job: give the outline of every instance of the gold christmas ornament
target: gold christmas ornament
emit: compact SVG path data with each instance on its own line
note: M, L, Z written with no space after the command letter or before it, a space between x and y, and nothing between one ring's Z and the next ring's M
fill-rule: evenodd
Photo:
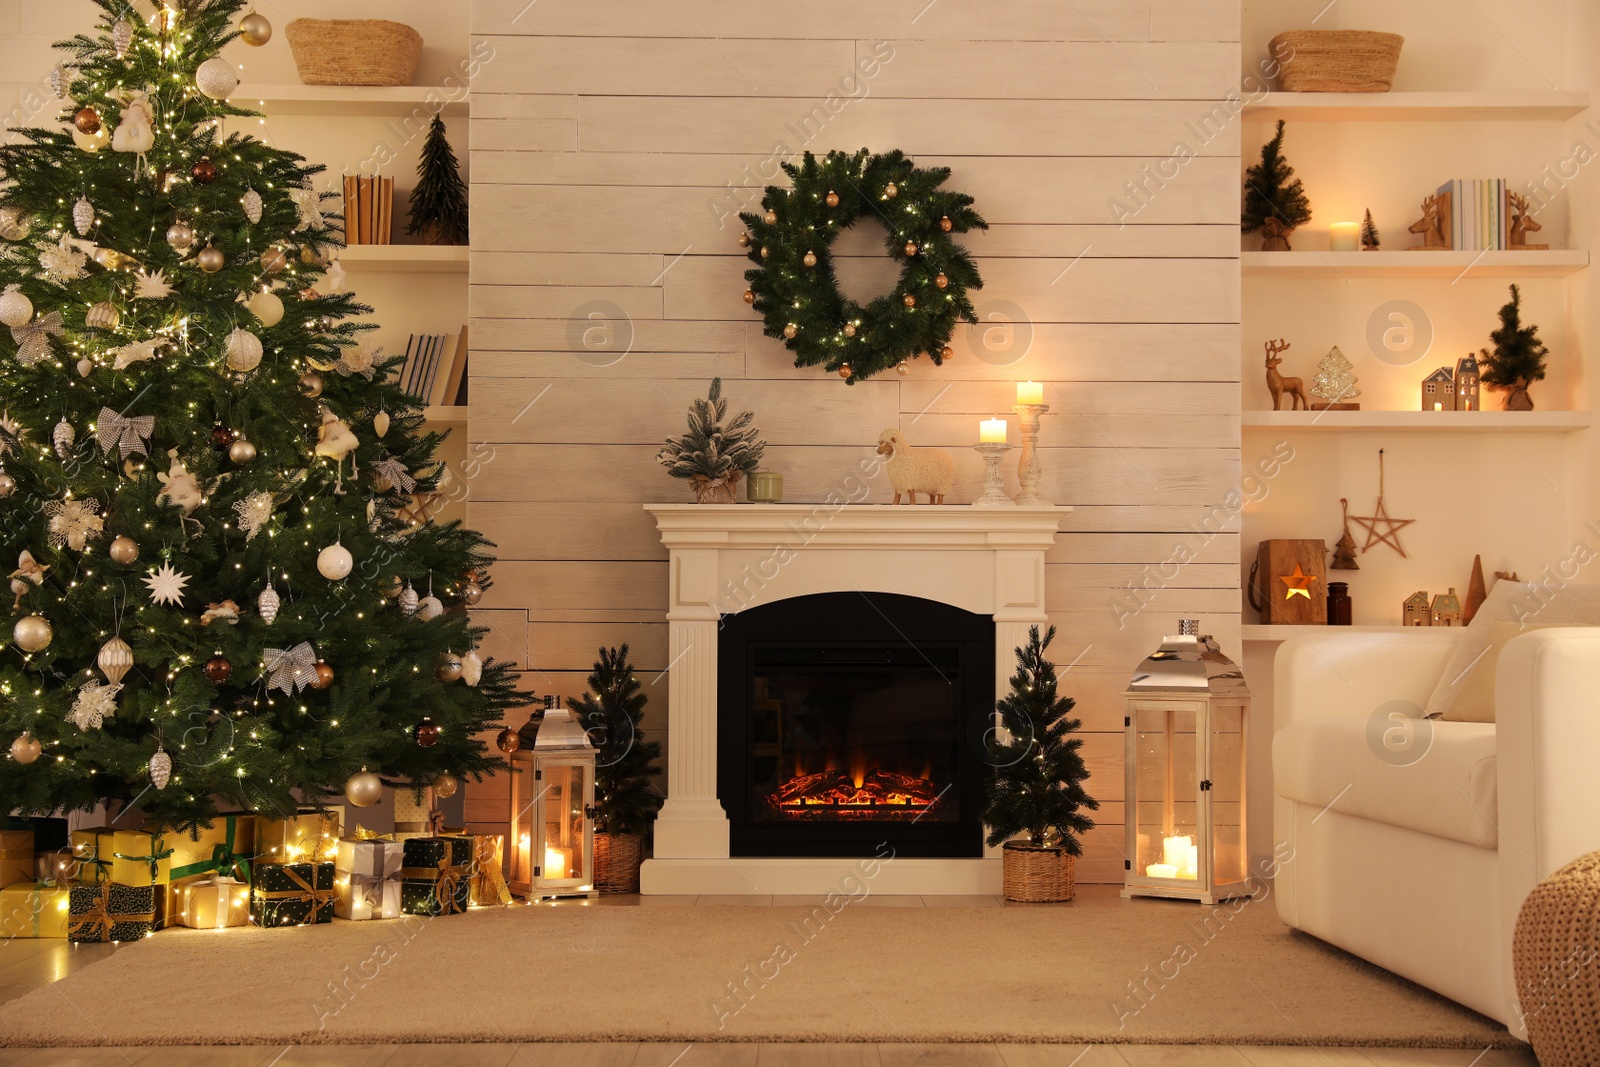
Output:
M252 333L241 328L235 328L230 333L226 342L225 355L227 366L232 370L239 373L247 373L253 370L260 364L263 354L263 347L260 340Z
M846 337L850 337L853 338L857 332L857 326L853 323L846 323L843 327L842 331Z
M323 390L324 382L320 374L314 371L308 371L300 377L298 384L302 393L308 397L315 398L320 396Z
M460 658L452 653L447 653L441 656L436 666L435 673L437 679L442 682L449 683L460 679L462 674L462 664Z
M255 47L260 47L268 43L272 37L273 27L267 18L251 10L239 23L240 38L248 45Z
M282 249L276 248L269 248L261 254L260 261L264 269L270 273L280 273L288 267L288 257Z
M941 360L948 361L952 359L954 355L953 348L947 345L941 348Z
M916 306L917 302L915 295L907 293L902 298L903 305L907 308L913 308Z
M383 784L379 776L364 769L351 777L345 787L345 795L351 804L358 807L368 807L377 804L382 798Z
M324 661L319 659L314 666L316 677L311 683L312 688L322 690L330 688L335 679L335 673L332 667Z
M38 760L42 752L42 745L37 739L25 732L13 741L10 747L10 756L16 763L24 765L31 764Z
M103 127L91 134L86 134L74 128L71 132L75 144L82 150L91 154L96 153L110 143L111 132Z
M884 194L886 198L893 199L897 197L899 192L898 186L892 182L886 183Z
M817 263L817 257L814 252L809 251L803 255L803 262L806 267L815 267Z
M909 257L917 255L918 250L918 245L913 241L907 241L904 246L904 254Z
M455 795L459 787L459 781L446 771L437 776L432 783L432 787L437 798L442 799L447 799Z
M741 248L748 248L750 244L750 239L748 233L740 233L737 239L738 246Z
M910 367L907 361L902 360L896 364L896 370L897 374L903 377L908 375Z
M92 135L98 133L102 127L102 120L98 111L94 107L85 106L74 115L74 126L81 134Z
M760 249L760 255L763 260L770 258L770 250L765 246Z
M196 237L194 230L187 223L180 220L169 226L166 232L166 240L170 247L181 254L186 253L194 244Z
M743 301L748 304L753 304L755 299L755 295L752 290L746 289L743 294Z
M205 273L215 273L221 270L226 264L226 257L222 251L211 245L206 245L197 255L197 263Z
M238 465L247 465L257 457L257 448L241 435L229 447L229 457L232 462Z
M777 216L776 212L772 210L768 210L764 216L764 221L769 225L775 224L777 221Z
M948 277L943 273L938 273L934 279L934 283L937 288L942 290L948 287L949 281Z
M120 322L120 314L117 308L109 302L102 301L92 305L88 310L85 317L85 326L92 329L115 330Z
M53 638L53 628L47 619L37 613L20 618L15 624L13 630L13 642L25 652L32 653L40 651L48 647Z
M840 202L840 198L836 192L829 190L825 197L825 203L830 208L835 208L839 206Z
M108 553L112 560L123 565L127 565L136 561L139 556L139 546L136 541L125 535L119 535L112 542L108 549Z
M21 210L13 206L2 206L0 210L0 238L11 241L20 241L26 239L30 231L31 222Z
M939 226L940 230L946 233L951 232L953 228L953 224L947 215L940 218Z
M132 648L119 636L114 635L100 647L97 657L97 665L110 684L115 685L119 684L133 664Z
M788 323L783 330L784 337L791 339L797 336L799 329L797 325L793 323Z
M262 291L251 296L246 305L249 311L266 327L274 326L282 320L285 310L281 298L271 291Z
M8 497L15 492L16 486L15 479L8 473L0 469L0 498Z
M469 581L463 585L461 592L463 602L470 606L478 604L483 596L483 588L475 582Z
M841 365L838 370L839 377L847 379L851 376L852 370L849 364L847 363Z

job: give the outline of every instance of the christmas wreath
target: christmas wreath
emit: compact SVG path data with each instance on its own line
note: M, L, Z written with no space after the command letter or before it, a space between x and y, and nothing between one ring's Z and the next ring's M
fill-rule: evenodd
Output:
M953 235L987 227L968 195L943 189L949 168L918 168L902 153L870 154L864 149L854 153L832 152L820 160L807 151L799 165L783 163L793 188L766 187L762 214L740 213L749 231L738 238L755 267L745 273L749 286L743 298L763 316L765 335L783 339L799 366L825 366L852 384L892 367L905 374L906 361L925 351L937 366L952 355L948 342L958 321L977 322L967 290L981 288L982 280L970 254L953 240ZM864 218L876 218L887 229L886 248L903 265L896 288L863 306L842 295L835 274L830 247L840 232Z

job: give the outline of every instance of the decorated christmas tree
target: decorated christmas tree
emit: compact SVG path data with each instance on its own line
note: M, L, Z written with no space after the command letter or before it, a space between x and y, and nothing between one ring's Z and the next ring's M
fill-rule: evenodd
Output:
M457 159L445 135L445 126L439 115L435 114L423 146L418 168L418 183L409 198L410 217L406 233L414 235L421 234L430 245L465 244L468 236L468 189L459 172Z
M349 788L353 800L375 800L378 782L428 784L444 773L478 775L498 767L477 737L520 697L507 664L485 663L473 649L482 635L459 607L481 596L491 545L461 524L411 525L396 516L411 494L436 488L442 468L416 402L387 380L397 361L358 345L367 309L348 294L316 291L336 239L313 181L322 168L228 129L251 113L226 102L238 76L219 54L243 0L179 0L147 22L119 0L95 0L102 13L95 32L69 40L55 78L67 126L17 130L0 155L0 320L12 329L0 338L3 555L19 560L0 658L0 741L15 762L0 777L0 809L40 812L136 802L158 826L188 826L231 808L283 813Z
M1023 833L1032 847L1060 846L1073 856L1082 855L1078 836L1095 826L1081 809L1097 810L1100 804L1085 792L1082 783L1090 776L1080 753L1083 739L1073 736L1082 722L1068 717L1076 702L1058 695L1055 668L1044 653L1055 634L1054 626L1041 638L1037 625L1030 628L1028 646L1016 649L1017 670L1010 680L1011 692L997 704L1001 725L1009 737L992 743L989 758L996 767L983 820L991 828L987 841L992 847Z
M1490 334L1495 348L1481 350L1480 367L1480 383L1506 392L1505 410L1533 410L1533 405L1527 386L1546 377L1545 361L1549 350L1538 337L1538 326L1522 327L1520 319L1520 289L1513 283L1510 287L1511 300L1499 310L1501 327Z
M1312 213L1300 179L1293 177L1294 171L1282 154L1285 123L1279 119L1274 137L1262 147L1260 161L1246 170L1241 228L1246 234L1261 230L1264 240L1263 249L1286 250L1288 233L1311 220Z
M1310 391L1324 402L1321 406L1346 403L1361 395L1356 386L1357 377L1352 373L1353 365L1335 345L1319 363Z
M625 644L618 648L600 649L585 695L567 703L597 749L595 785L595 828L598 833L642 834L664 799L652 781L663 772L657 763L662 749L658 741L646 741L639 733L647 700L628 660L629 647Z

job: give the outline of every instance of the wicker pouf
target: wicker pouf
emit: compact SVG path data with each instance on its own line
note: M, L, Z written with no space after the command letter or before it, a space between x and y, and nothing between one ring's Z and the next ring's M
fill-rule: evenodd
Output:
M1574 861L1536 886L1520 908L1513 939L1513 967L1519 1002L1528 1027L1530 1042L1541 1067L1593 1067L1600 1062L1600 851Z
M1037 847L1016 843L1007 843L1003 848L1003 881L1004 895L1007 900L1022 902L1057 902L1072 900L1075 887L1075 857L1063 847Z
M598 832L594 834L594 872L596 889L601 893L639 893L639 876L643 845L643 837L637 834L617 834Z
M1391 88L1404 38L1396 34L1355 30L1299 30L1283 32L1271 40L1269 49L1280 65L1278 84L1280 90L1288 92L1387 92Z

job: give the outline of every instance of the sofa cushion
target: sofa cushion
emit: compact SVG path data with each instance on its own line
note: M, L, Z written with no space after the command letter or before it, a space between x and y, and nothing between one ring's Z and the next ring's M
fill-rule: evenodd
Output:
M1486 848L1497 848L1496 728L1494 724L1413 719L1395 723L1361 717L1324 717L1306 718L1289 724L1274 738L1273 759L1276 793L1295 801ZM1412 729L1414 749L1386 749L1386 731Z

